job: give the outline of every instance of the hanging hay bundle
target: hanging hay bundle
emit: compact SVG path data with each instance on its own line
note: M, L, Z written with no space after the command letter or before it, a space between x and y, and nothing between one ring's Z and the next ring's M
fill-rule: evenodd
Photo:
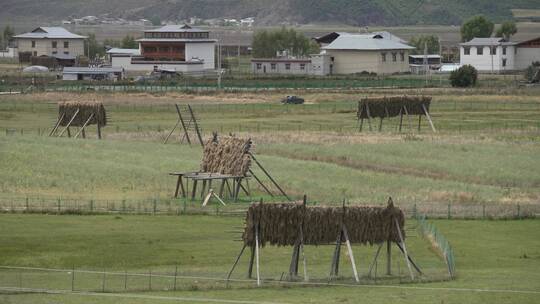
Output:
M362 99L359 103L357 115L358 119L365 118L380 118L395 117L401 114L418 115L425 115L423 105L428 113L432 97L428 96L390 96L392 97L366 98ZM405 106L407 111L405 113Z
M390 203L387 207L363 206L329 207L318 206L306 207L300 204L282 203L278 204L252 204L247 212L245 229L243 235L245 245L252 246L255 242L255 225L259 222L260 240L261 247L267 244L281 246L292 246L298 241L301 228L303 233L304 244L319 245L334 243L341 233L342 224L346 227L350 242L358 244L376 244L386 241L401 242L395 224L396 218L403 236L405 236L403 227L405 220L403 212Z
M239 176L245 176L249 170L251 165L251 157L249 153L252 143L251 139L242 139L231 136L219 139L215 136L204 145L203 158L201 165L201 171L205 172L218 173Z
M98 102L63 102L59 104L59 117L61 126L67 126L72 119L73 119L70 126L76 126L81 127L88 121L87 125L99 124L101 126L106 126L107 122L106 112L104 107L102 103ZM74 117L75 113L77 115Z

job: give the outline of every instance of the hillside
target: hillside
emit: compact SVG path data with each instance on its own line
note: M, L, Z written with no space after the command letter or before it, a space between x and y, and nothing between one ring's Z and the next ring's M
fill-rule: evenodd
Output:
M72 16L99 15L108 13L112 15L131 19L158 16L163 20L180 20L194 16L206 19L220 17L239 18L254 16L260 25L274 25L282 23L338 23L358 26L367 25L384 25L447 24L460 24L462 20L476 14L485 14L496 22L512 18L511 9L536 9L540 6L537 0L519 0L503 1L481 0L455 0L451 1L439 0L322 0L318 1L304 0L277 0L271 1L257 0L94 0L4 0L0 14L0 19L5 21L29 21L38 22L57 21Z

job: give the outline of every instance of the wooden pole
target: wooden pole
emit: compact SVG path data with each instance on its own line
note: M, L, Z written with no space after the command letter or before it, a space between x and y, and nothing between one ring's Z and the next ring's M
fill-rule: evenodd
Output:
M301 239L300 246L300 250L302 251L303 267L304 277L304 281L309 281L307 270L307 263L304 250L304 238L303 234L304 222L305 213L307 201L307 197L305 194L303 197L303 209L302 220L300 228L300 241Z
M369 132L370 131L372 131L371 118L371 116L369 108L369 104L367 102L365 103L366 107L366 111L368 119Z
M185 123L181 114L180 108L179 108L178 104L175 104L176 110L184 132L184 136L181 141L181 143L184 137L185 137L188 142L189 145L191 145L191 141L189 137L188 131L186 127Z
M101 126L100 122L99 121L98 119L97 121L97 131L98 139L102 139Z
M254 261L255 255L255 249L253 245L251 246L250 247L251 251L250 258L248 266L248 278L251 279L252 277L252 273Z
M397 218L394 218L395 227L396 227L400 240L401 244L403 248L403 251L407 265L410 275L411 279L414 280L414 274L412 270L411 265L405 244L399 224L397 220Z
M170 132L166 137L164 141L164 143L165 145L168 141L170 137L173 133L177 127L180 123L180 120L177 120L177 121L173 128Z
M271 197L274 197L273 193L265 186L259 178L255 175L251 169L249 169L249 172L259 184Z
M257 286L261 286L260 277L259 257L259 223L257 223L255 227L255 249L256 265L257 285Z
M359 278L356 266L352 248L348 235L347 229L345 225L343 225L342 228L343 233L347 247L352 268L356 283L360 281Z
M84 129L93 117L94 115L94 113L92 113L87 120L83 125L81 129L78 130L80 131L76 133L74 137L75 138L77 138L82 131L83 137L84 139L85 137Z
M415 263L411 257L412 256L408 256L408 259L411 264L419 274L423 274L421 270L417 264ZM404 253L404 250L399 243L396 243L396 244L402 253Z
M420 133L421 129L421 119L422 115L417 116L419 117L418 122L418 130Z
M187 106L189 110L191 117L192 121L193 119L195 129L200 143L203 148L204 146L203 140L202 138L197 121L192 109L190 105L188 104Z
M67 127L67 130L68 138L71 138L71 132L69 127Z
M58 136L59 137L61 137L65 131L69 128L71 124L74 120L77 115L78 115L79 111L79 109L77 109L77 110L70 120L67 125Z
M230 278L233 272L241 257L242 256L244 251L247 246L248 245L244 243L244 244L234 263L229 272L227 276L227 286L228 288Z
M403 131L402 130L403 116L403 108L404 107L400 108L400 112L399 113L400 117L399 126L399 132Z
M252 152L248 152L252 158L258 166L272 182L278 189L284 197L285 196L290 202L291 200L281 187L279 185L266 170L258 161Z
M376 264L378 257L383 246L383 243L380 243L378 246L374 259L370 266L368 274L368 277L371 277L371 275L373 268Z
M49 134L49 136L52 136L57 130L60 125L60 124L63 119L65 115L65 113L63 113L59 119L57 121L55 125Z
M422 104L422 106L425 116L426 114L426 118L427 118L430 125L433 131L433 132L437 132L432 121L431 117L424 104Z
M409 130L413 129L412 128L412 124L411 119L408 112L407 107L404 105L403 107L406 115L407 117Z
M387 242L387 249L386 247L387 255L387 269L386 273L387 275L391 275L391 242L389 239Z

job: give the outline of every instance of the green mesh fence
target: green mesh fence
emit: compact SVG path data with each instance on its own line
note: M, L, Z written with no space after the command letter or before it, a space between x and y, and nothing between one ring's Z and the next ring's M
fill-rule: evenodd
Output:
M450 244L444 235L437 229L433 223L427 222L425 215L421 215L417 217L417 219L419 224L418 227L420 234L425 238L433 242L435 249L439 251L440 254L444 259L446 263L450 277L453 278L455 277L455 262L454 253L452 248Z

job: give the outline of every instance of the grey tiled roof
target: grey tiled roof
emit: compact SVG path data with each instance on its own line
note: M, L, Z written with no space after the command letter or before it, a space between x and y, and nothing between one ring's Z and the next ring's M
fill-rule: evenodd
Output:
M462 43L459 45L466 46L486 46L505 45L514 45L517 43L507 41L503 38L497 37L493 37L495 38L474 38L468 42Z
M42 39L46 38L53 39L84 39L88 37L83 36L72 33L61 27L39 27L30 32L14 36L14 38L21 38Z
M393 39L383 38L376 38L383 36L378 34L342 34L328 45L321 48L327 50L397 50L414 49L414 47L408 45L400 42Z

